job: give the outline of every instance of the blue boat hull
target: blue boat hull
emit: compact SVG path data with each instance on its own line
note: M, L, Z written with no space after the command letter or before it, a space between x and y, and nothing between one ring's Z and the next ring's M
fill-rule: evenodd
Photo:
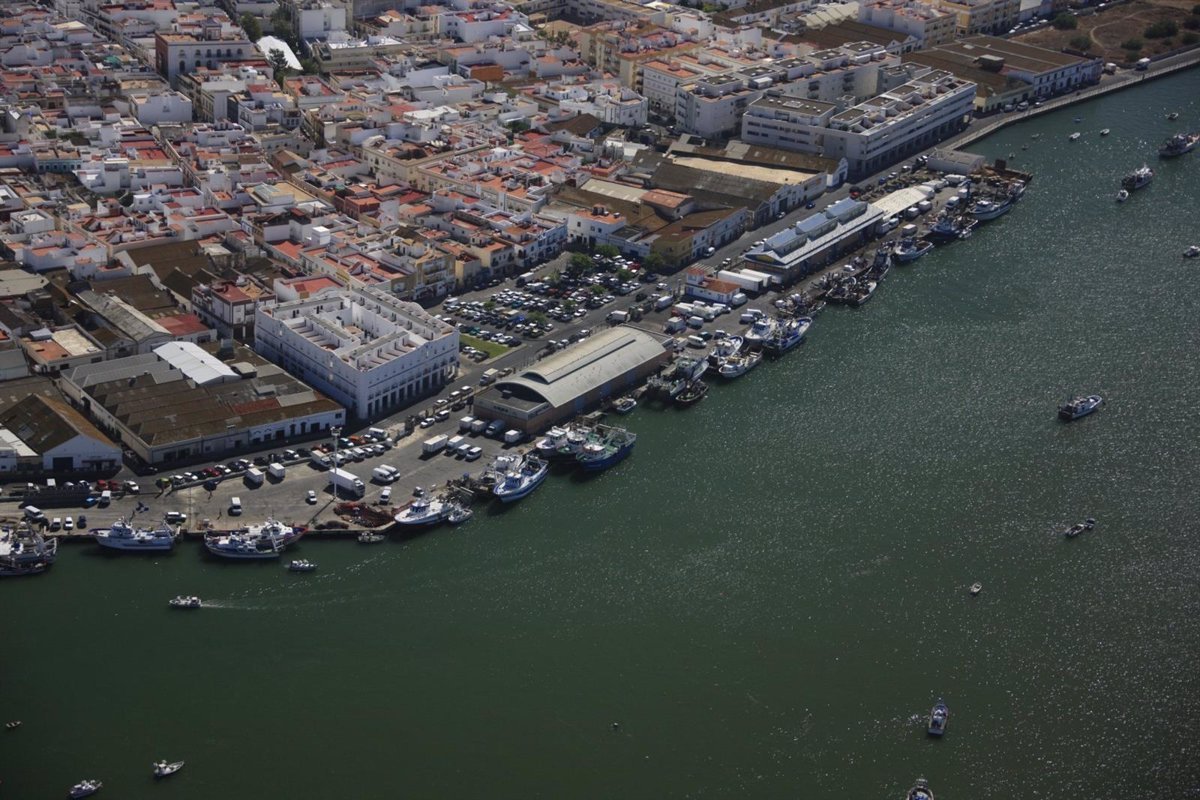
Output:
M619 448L611 455L601 459L585 461L581 461L580 464L585 471L595 472L604 470L618 463L628 456L633 448L633 442Z

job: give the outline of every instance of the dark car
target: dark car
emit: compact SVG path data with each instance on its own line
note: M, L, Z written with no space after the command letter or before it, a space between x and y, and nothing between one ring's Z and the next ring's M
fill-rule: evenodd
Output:
M805 208L807 209L811 209L815 208L816 203L814 202L816 201L810 201L806 204Z
M219 485L218 481L214 479L210 479L204 482L203 487L205 490L211 492L216 491Z

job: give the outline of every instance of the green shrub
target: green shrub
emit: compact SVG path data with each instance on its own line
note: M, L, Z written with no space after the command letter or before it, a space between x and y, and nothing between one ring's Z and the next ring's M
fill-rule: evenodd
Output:
M1184 28L1191 30L1196 30L1200 29L1200 16L1192 16L1183 21Z
M1178 26L1174 21L1168 20L1163 20L1154 23L1147 27L1144 32L1144 36L1148 39L1164 39L1174 37L1178 32Z
M1092 46L1092 42L1089 36L1084 35L1080 35L1072 38L1069 43L1069 47L1074 50L1081 52L1088 52Z
M1143 45L1142 39L1133 38L1121 43L1121 48L1133 54L1142 49Z
M1193 32L1189 32L1184 34L1181 40L1182 44L1186 46L1194 45L1200 41L1200 35Z
M1075 16L1067 12L1063 12L1054 18L1052 24L1054 28L1061 30L1075 30L1078 26L1078 22Z

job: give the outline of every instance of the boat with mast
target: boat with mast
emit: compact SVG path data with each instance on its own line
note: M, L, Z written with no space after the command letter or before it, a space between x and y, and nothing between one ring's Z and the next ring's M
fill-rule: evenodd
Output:
M204 541L206 549L212 554L220 557L238 560L278 558L285 548L299 539L303 529L287 526L270 516L265 522L233 531L210 533L205 535Z
M776 335L764 343L764 350L774 355L781 355L801 343L812 323L812 319L808 317L797 317L783 322L777 329Z
M1193 150L1200 141L1200 131L1190 133L1178 133L1166 140L1158 149L1159 158L1169 158L1181 156Z
M434 525L446 519L450 512L450 505L443 500L435 498L429 498L421 487L415 487L413 498L407 505L397 511L393 518L395 523L403 527L422 527Z
M136 527L121 516L109 528L94 528L89 531L99 545L106 548L123 551L150 552L172 551L178 539L178 530L172 528L164 522L153 528Z
M741 376L755 367L763 360L762 352L753 352L732 357L726 360L718 371L718 375L725 379L731 380Z
M21 522L15 527L0 527L0 577L14 577L41 573L54 563L57 557L58 539L48 538Z
M526 455L515 465L504 471L493 489L493 494L504 503L513 502L522 498L531 493L542 484L547 476L549 467L548 463L534 455Z
M600 425L595 434L576 457L577 463L586 471L601 471L618 463L630 454L637 440L637 435L625 429Z

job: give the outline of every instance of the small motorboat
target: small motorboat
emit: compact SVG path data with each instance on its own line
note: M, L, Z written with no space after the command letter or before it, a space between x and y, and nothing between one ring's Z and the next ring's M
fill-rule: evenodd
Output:
M447 521L452 525L457 525L465 523L471 519L473 515L473 511L469 507L458 505L454 505L446 517Z
M1116 196L1117 203L1123 203L1130 197L1130 193L1127 189L1121 188Z
M386 537L382 534L376 533L369 531L363 531L358 535L357 539L359 543L370 544L382 542Z
M1081 123L1084 119L1080 116L1076 116L1073 120L1075 124Z
M983 587L980 582L974 582L969 588L969 594L973 597L978 596L981 592Z
M1068 139L1073 142L1079 140L1081 136L1081 132L1074 132L1069 135Z
M940 697L931 710L928 721L927 729L927 733L932 736L940 736L944 735L948 720L949 712L948 707Z
M316 563L303 559L289 561L286 569L291 572L308 572L315 571L317 567Z
M1107 128L1100 130L1100 135L1102 136L1106 136L1110 134L1111 130Z
M1200 256L1200 245L1191 245L1183 252L1183 257L1188 258L1192 258Z
M174 608L195 609L202 607L202 602L200 598L196 596L177 596L169 601L169 605Z
M174 762L167 763L164 759L153 764L154 772L154 777L159 778L170 776L182 769L185 763L184 761Z
M1102 396L1098 395L1074 396L1058 408L1058 417L1065 421L1075 420L1094 412L1103 402Z
M613 408L616 413L623 415L628 414L634 410L637 406L637 401L631 397L625 397L620 398L613 403Z
M74 800L92 795L99 791L103 785L101 781L93 779L86 779L74 785L70 790L69 797Z
M15 720L6 723L5 725L6 729L11 730L15 729L21 726L22 722L19 720Z
M1073 525L1064 532L1065 538L1073 538L1084 532L1089 531L1094 529L1096 522L1094 518L1089 518L1084 521Z
M927 781L923 778L918 778L915 784L908 792L906 796L906 800L934 800L934 796L928 785Z
M1165 117L1169 121L1173 121L1179 118L1179 112L1171 112Z

